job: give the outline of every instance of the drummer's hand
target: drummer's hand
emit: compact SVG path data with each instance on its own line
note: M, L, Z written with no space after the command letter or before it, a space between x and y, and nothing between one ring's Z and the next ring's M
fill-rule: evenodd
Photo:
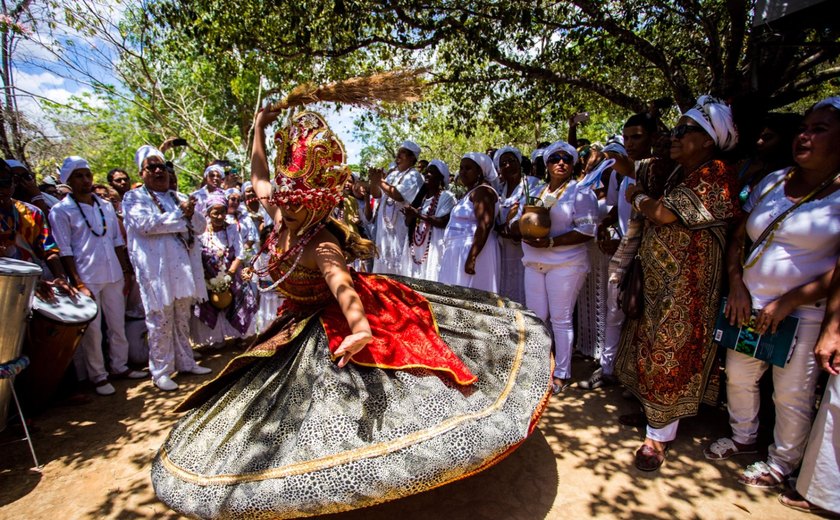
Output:
M338 363L338 367L341 368L347 365L353 355L362 350L372 339L372 334L368 331L364 331L346 336L334 353L334 357L342 356Z
M86 287L87 286L83 284L75 288L76 292L72 295L74 296L80 293L90 298L95 300L95 298L90 289Z
M46 281L42 280L38 282L36 289L36 296L41 300L49 303L53 303L58 301L53 292L52 285Z
M81 292L87 296L92 297L92 294L87 288L84 284L80 284L79 288L74 287L67 282L63 277L57 277L50 283L61 292L65 293L72 297L76 296Z

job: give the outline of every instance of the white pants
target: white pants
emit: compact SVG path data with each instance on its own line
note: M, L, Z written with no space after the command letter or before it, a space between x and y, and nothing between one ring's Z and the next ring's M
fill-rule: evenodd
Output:
M625 316L618 304L618 282L607 281L607 290L605 339L604 346L601 353L600 364L604 375L612 375L614 372L614 366L621 335L621 331Z
M646 437L658 442L670 442L674 440L678 431L679 419L672 422L661 428L655 428L648 425L646 429Z
M119 373L127 370L128 353L129 347L125 332L125 311L124 280L116 282L103 284L86 284L97 303L98 309L97 315L89 325L80 343L80 347L74 357L74 363L81 379L87 378L95 384L105 380L108 375L105 365L102 347L102 335L101 322L103 314L107 325L110 359L110 368L113 373Z
M149 351L149 365L152 379L156 380L161 376L170 375L175 371L186 371L194 369L197 365L194 359L189 339L189 329L192 301L191 297L176 300L170 305L159 311L151 311L146 313L146 323L148 331Z
M815 420L804 456L799 476L796 483L796 489L807 500L833 513L840 514L840 376L833 375L829 377L825 393Z
M549 318L554 337L555 355L554 378L571 379L571 351L574 338L573 313L578 294L585 280L588 269L586 265L557 266L534 263L530 263L525 267L524 280L526 304L539 318L548 323Z
M768 449L768 465L782 475L788 475L798 466L802 458L810 429L815 396L815 388L819 371L813 352L820 328L820 322L801 318L792 356L784 368L773 366L774 401L776 416L774 431L774 442ZM727 390L728 408L734 441L740 444L752 444L756 441L759 424L758 417L760 399L758 381L771 364L734 351L728 351L726 358Z

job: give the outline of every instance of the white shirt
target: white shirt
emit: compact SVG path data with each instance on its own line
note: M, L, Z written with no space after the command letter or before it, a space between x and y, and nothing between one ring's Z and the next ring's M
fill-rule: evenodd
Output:
M403 171L395 170L388 174L385 181L396 189L403 198L402 202L396 201L384 193L380 196L376 219L376 238L375 242L379 251L379 257L374 262L374 272L396 274L407 274L407 266L402 257L407 239L407 227L404 216L401 210L412 202L417 195L424 182L423 176L413 167Z
M747 260L747 265L757 258L756 264L744 269L743 280L752 297L752 304L755 309L761 309L790 290L813 280L833 268L840 252L840 190L822 199L805 202L786 216L774 233L771 241L768 236L753 252ZM770 188L787 174L788 168L767 175L753 190L744 207L750 214L747 221L747 234L755 241L777 216L794 204L784 194L784 182L780 183L769 193ZM825 299L813 304L801 306L793 313L800 317L821 321L825 311ZM768 191L765 197L760 196Z
M112 204L92 194L93 204L76 203L71 194L50 209L49 220L53 235L60 250L60 256L73 257L80 280L86 284L105 284L123 281L122 269L114 248L126 245L120 231L119 222ZM97 237L93 232L103 235Z
M206 185L195 191L190 195L196 199L195 212L201 215L205 215L205 205L208 197L211 193ZM214 189L213 193L219 192L224 196L224 190L218 189Z
M584 235L595 236L597 225L598 202L594 193L591 189L579 186L576 181L570 180L566 188L549 211L551 222L549 237L556 237L572 231L576 231ZM535 248L523 242L523 264L539 263L558 266L568 264L588 264L588 256L587 247L585 243L547 248ZM522 213L523 203L515 220L519 219Z
M522 200L523 188L523 183L519 182L509 197L504 197L507 192L507 186L503 183L499 192L499 212L497 218L499 224L503 224L507 221L510 212L514 206L520 204ZM538 188L542 186L541 182L537 177L531 176L527 176L525 180L528 186L529 192L535 195L535 190L538 194Z
M178 299L186 298L202 301L207 298L201 254L201 244L197 236L206 230L206 219L196 209L191 220L195 236L193 246L188 250L180 238L187 238L187 221L172 194L180 201L187 200L186 195L172 191L153 193L165 211L160 212L147 188L142 187L127 192L123 200L129 254L136 273L145 311L148 313L161 310Z
M627 234L629 221L632 211L632 206L626 200L626 191L629 186L635 184L635 179L625 176L618 187L615 186L617 176L613 175L610 180L605 202L609 206L617 206L617 214L620 233L622 237Z

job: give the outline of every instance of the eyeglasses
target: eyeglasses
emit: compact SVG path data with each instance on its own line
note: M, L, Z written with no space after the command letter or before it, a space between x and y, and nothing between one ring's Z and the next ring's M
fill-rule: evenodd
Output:
M687 133L694 132L705 132L701 127L692 125L685 124L681 124L673 128L670 135L676 139L680 139L684 137Z
M574 158L570 154L562 153L556 153L549 156L546 160L546 164L551 164L561 162L561 161L565 163L570 165L574 163Z
M146 165L145 169L153 173L157 171L163 171L167 170L165 164L159 163L153 163Z

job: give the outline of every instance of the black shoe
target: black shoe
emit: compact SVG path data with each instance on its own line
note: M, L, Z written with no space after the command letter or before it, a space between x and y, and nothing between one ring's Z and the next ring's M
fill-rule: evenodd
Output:
M588 380L579 382L578 386L586 390L593 390L604 387L617 385L617 379L612 375L604 375L602 368L596 369Z

